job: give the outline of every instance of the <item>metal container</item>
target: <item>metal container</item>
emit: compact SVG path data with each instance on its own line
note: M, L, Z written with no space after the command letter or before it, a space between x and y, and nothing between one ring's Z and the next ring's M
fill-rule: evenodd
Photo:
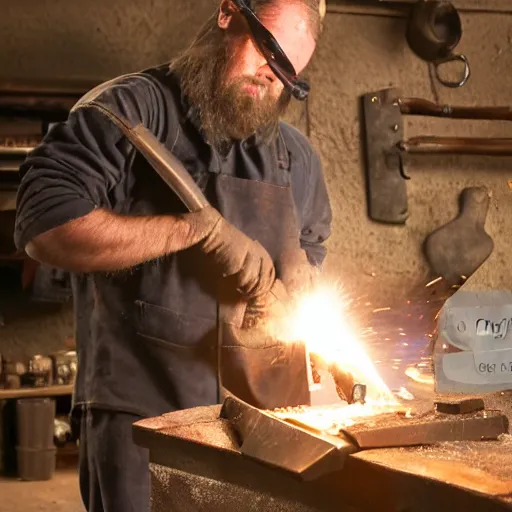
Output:
M17 427L18 441L16 446L18 470L19 477L24 480L50 480L55 472L56 458L56 449L53 439L54 435L55 401L48 398L33 398L31 399L21 399L17 401Z

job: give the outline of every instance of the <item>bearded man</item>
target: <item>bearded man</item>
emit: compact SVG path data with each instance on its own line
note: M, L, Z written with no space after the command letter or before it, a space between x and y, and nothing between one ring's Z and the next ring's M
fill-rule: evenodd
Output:
M116 78L90 92L64 123L55 125L22 166L15 237L16 243L38 262L71 271L75 309L76 337L79 364L74 396L74 416L80 418L80 489L87 511L148 511L150 489L147 452L131 442L132 422L175 410L220 402L217 329L219 306L231 294L248 301L268 293L277 277L290 286L294 263L286 260L294 243L313 267L321 265L326 253L323 243L330 234L331 211L319 159L304 136L280 119L292 97L304 100L310 87L297 76L309 63L322 27L318 0L224 0L187 51L169 64ZM112 112L133 126L142 124L168 150L180 160L211 205L196 213L189 213L178 198L102 109ZM271 395L284 390L273 377L287 374L294 365L306 365L293 354L286 358L264 357L265 351L239 352L234 356L232 382L243 381L246 375L260 382ZM292 402L308 401L304 395L287 398ZM280 360L278 372L269 367Z

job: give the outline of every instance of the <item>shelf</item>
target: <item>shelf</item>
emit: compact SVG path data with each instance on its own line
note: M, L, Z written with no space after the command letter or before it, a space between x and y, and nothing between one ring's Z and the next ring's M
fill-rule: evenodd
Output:
M9 399L30 398L60 396L71 395L73 392L73 385L57 385L43 388L31 388L9 389L0 389L0 401Z

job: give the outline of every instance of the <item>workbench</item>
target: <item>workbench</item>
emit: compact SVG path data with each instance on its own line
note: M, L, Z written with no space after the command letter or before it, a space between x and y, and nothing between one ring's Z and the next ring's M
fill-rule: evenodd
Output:
M137 444L149 448L152 479L152 511L158 512L171 510L221 512L235 511L364 512L438 512L445 511L484 512L512 510L512 435L503 435L496 441L446 443L425 447L394 448L365 450L349 455L343 467L312 481L304 481L280 469L263 464L241 454L237 437L228 421L219 418L220 405L180 411L141 421L134 425L134 439ZM499 409L512 418L512 393L497 393L483 397L488 410Z

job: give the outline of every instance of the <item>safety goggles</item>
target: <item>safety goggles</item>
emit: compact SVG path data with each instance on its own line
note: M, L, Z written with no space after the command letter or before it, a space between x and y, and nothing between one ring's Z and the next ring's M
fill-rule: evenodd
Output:
M296 71L294 67L271 32L266 29L250 6L250 0L233 0L234 4L239 8L240 12L247 21L252 37L259 50L265 58L269 66L278 79L283 83L286 89L290 92L292 96L301 101L307 98L310 88L308 83L298 78Z

